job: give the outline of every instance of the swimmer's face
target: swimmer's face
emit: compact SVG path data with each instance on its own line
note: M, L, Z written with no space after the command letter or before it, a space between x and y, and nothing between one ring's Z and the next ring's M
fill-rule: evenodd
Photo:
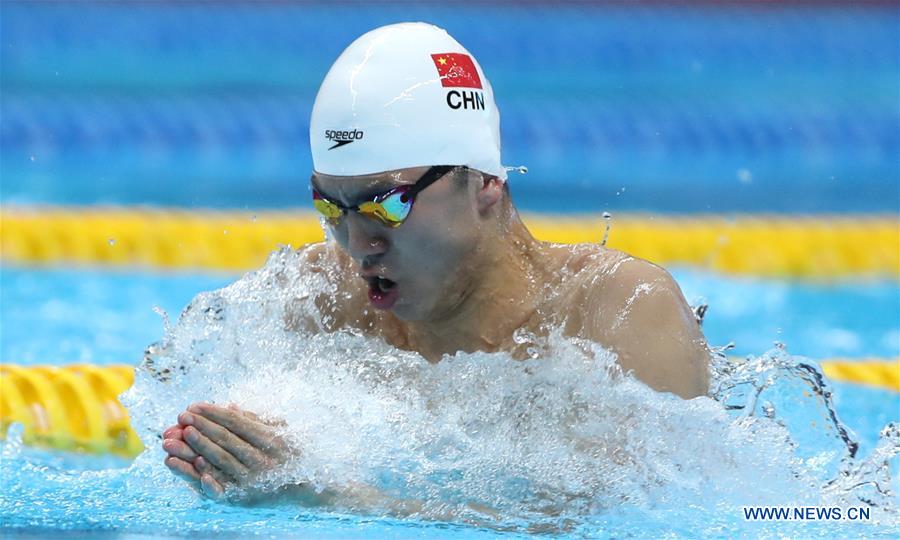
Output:
M417 194L411 210L401 226L391 227L353 211L346 212L340 220L330 226L337 242L353 259L368 288L370 301L376 308L392 310L400 319L412 321L437 319L454 308L464 296L473 277L467 270L466 261L478 244L482 220L479 216L477 197L478 186L483 183L481 172L453 170ZM315 173L312 178L312 188L325 198L346 207L354 207L396 187L415 184L430 167L416 167L372 175L352 176L332 176Z

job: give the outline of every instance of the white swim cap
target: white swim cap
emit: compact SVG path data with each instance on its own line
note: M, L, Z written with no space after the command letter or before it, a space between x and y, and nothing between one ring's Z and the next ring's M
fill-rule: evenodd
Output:
M438 165L465 165L506 180L507 174L500 160L499 112L494 102L492 87L474 57L443 29L424 23L400 23L377 28L358 38L339 57L326 75L317 95L310 122L310 143L315 172L332 175L363 175L410 167Z

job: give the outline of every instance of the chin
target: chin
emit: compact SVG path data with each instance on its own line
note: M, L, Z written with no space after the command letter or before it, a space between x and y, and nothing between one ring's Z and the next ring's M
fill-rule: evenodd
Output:
M390 311L399 319L405 322L417 322L425 319L424 315L417 309L415 307L408 304L398 303Z
M428 320L432 310L428 308L426 302L422 300L413 300L411 301L401 297L395 306L390 311L399 319L405 322L419 322Z

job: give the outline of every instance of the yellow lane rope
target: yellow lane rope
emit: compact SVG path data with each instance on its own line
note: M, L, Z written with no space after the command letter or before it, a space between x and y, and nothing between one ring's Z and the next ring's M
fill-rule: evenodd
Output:
M97 366L78 364L64 367L38 366L23 367L10 364L0 364L0 440L5 439L10 424L14 422L23 424L22 438L25 444L63 450L79 451L94 454L113 454L125 457L134 457L143 450L143 444L131 426L128 414L117 398L132 385L134 375L131 366Z
M108 366L96 366L80 364L61 367L0 364L0 440L5 440L10 423L23 424L23 443L30 445L96 454L114 454L125 457L134 457L143 450L143 445L130 424L128 414L116 397L129 388L133 382L133 368L124 365ZM900 358L886 360L868 359L861 361L830 360L822 362L823 371L828 377L838 381L863 384L900 392Z
M849 382L878 387L900 392L900 358L888 360L873 358L848 360L844 359L835 359L821 363L822 370L826 377L836 381Z
M5 263L28 265L82 264L190 269L245 270L260 266L270 252L280 245L298 245L323 240L323 232L315 215L303 210L261 213L129 208L31 208L9 207L0 209L0 258ZM813 217L748 215L731 218L716 215L675 217L630 214L613 217L608 245L663 265L688 265L721 272L761 276L823 279L861 275L900 278L900 218L895 215L858 217L820 216ZM555 216L527 214L522 217L538 239L565 243L601 241L605 222L600 216Z

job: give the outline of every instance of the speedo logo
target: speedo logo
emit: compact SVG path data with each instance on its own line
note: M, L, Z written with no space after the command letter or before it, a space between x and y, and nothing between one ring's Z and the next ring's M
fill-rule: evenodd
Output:
M357 140L363 139L364 131L355 129L351 131L327 130L324 133L327 140L336 142L336 143L327 150L331 150L351 143Z

